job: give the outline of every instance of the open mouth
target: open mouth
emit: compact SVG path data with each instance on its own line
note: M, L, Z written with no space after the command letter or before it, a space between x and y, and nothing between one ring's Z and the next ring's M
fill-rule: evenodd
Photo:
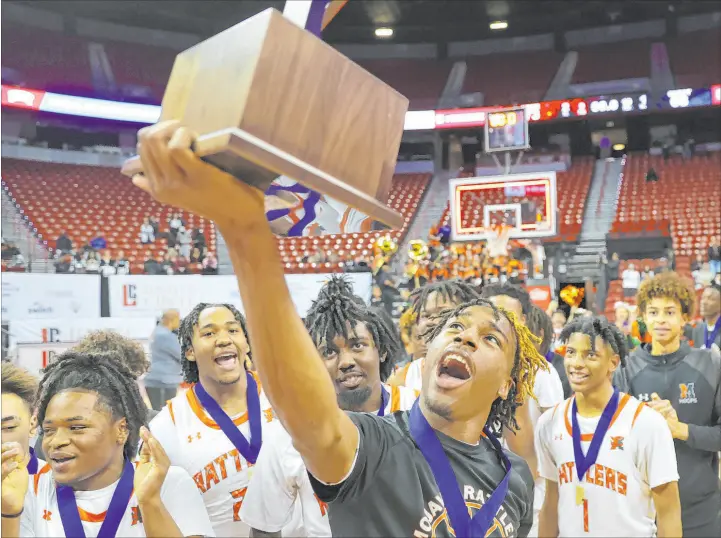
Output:
M353 373L344 376L337 381L345 388L350 389L354 389L358 387L362 383L364 376L358 373Z
M459 353L453 352L448 352L443 355L438 363L437 372L437 379L438 385L442 388L450 389L458 387L470 379L472 374L468 359Z
M235 352L226 352L214 358L215 363L219 365L223 370L234 370L238 363L238 354Z
M570 372L568 375L569 381L573 383L580 384L584 382L588 379L589 375L584 373L578 372Z
M57 455L59 456L54 456L50 458L50 459L53 464L53 468L55 472L61 472L70 465L70 463L77 458L74 456L67 456L63 455L63 456Z

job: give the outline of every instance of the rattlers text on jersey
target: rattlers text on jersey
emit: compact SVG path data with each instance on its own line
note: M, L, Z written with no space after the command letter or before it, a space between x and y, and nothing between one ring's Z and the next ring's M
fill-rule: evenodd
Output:
M250 528L241 521L240 510L249 482L253 466L239 452L198 401L195 391L191 388L183 394L172 399L150 423L151 432L164 448L172 464L183 468L189 473L201 493L216 536L247 536ZM275 418L272 409L259 386L263 430ZM251 437L247 413L232 419L246 438Z
M241 519L251 527L269 533L281 531L281 536L296 537L330 537L331 533L327 505L318 499L313 490L301 456L294 447L290 436L277 421L273 426L266 429L268 433L256 464L251 482L241 509ZM418 396L417 392L406 387L392 387L385 385L390 397L386 403L384 414L388 415L400 410L409 410Z
M602 443L595 465L590 467L580 485L576 470L572 434L572 398L544 413L539 420L536 432L536 444L539 473L543 478L557 483L559 492L558 511L559 536L564 537L595 536L627 536L650 537L655 535L655 510L652 500L651 489L678 479L675 451L672 436L662 416L629 395L621 394L617 410ZM586 455L600 417L588 418L578 415L578 421L581 432L581 447ZM577 499L577 486L583 487L583 500Z
M161 489L161 498L165 507L171 515L183 536L214 536L213 530L197 489L185 471L171 465ZM21 518L21 537L62 537L66 536L58 508L55 482L48 463L35 475L30 477L30 484ZM75 496L84 532L88 538L97 537L119 480L107 487L93 491L76 491ZM129 538L146 536L137 499L133 493L116 535Z

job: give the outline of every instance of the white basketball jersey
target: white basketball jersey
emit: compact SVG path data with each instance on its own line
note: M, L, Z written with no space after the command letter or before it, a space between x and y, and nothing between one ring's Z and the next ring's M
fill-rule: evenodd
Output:
M662 416L627 394L621 394L617 410L605 435L595 464L590 467L580 483L576 470L572 435L572 398L543 414L536 429L536 445L540 476L557 483L559 492L558 511L559 537L596 536L600 537L617 536L653 537L656 531L651 489L678 480L675 450L671 434ZM582 450L586 455L600 417L590 418L578 416Z
M192 478L201 494L216 536L249 536L249 527L241 521L240 510L250 479L253 465L246 460L201 405L193 389L169 401L167 406L150 422L151 432L162 445L173 464L185 469ZM263 429L276 418L258 383L260 398ZM231 418L246 439L251 438L247 414Z
M171 466L161 488L161 500L184 536L213 536L213 530L197 489L185 471L177 467ZM26 495L24 509L22 514L20 535L24 537L66 537L65 531L58 509L56 486L49 463L35 475L30 477L30 487ZM81 522L85 535L89 538L97 537L119 480L107 487L93 491L76 491L75 496ZM142 515L138 507L138 501L133 492L115 536L133 538L146 536Z
M279 422L268 427L268 440L260 454L241 511L241 518L251 527L268 533L281 532L281 536L296 537L331 537L327 505L316 496L311 485L302 457L294 447L290 436L282 427ZM385 385L390 397L386 403L384 414L388 415L397 411L410 409L418 396L417 392L405 387L392 387Z

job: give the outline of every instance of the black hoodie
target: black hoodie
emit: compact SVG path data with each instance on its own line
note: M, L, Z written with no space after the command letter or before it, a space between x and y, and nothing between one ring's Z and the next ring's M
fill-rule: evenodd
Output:
M676 411L679 421L688 424L689 436L686 441L674 440L680 478L679 485L684 536L705 535L710 531L715 536L721 536L721 490L719 482L719 460L718 453L721 449L721 356L709 350L693 349L684 341L676 352L665 355L651 356L650 345L640 346L628 357L626 367L621 369L614 378L614 384L622 391L632 395L642 401L649 401L652 393L658 393L661 399L669 400Z

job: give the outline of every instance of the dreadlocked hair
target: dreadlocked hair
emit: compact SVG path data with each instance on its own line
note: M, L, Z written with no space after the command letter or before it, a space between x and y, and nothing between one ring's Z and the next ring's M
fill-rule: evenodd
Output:
M575 319L564 327L559 335L559 339L562 343L566 344L572 334L577 333L588 335L590 339L592 351L596 352L595 337L600 337L604 343L610 347L616 355L620 356L621 366L625 366L627 353L627 338L615 325L610 323L604 318L597 316L591 317L580 317Z
M526 317L526 325L533 334L540 337L541 341L538 352L545 356L549 353L553 338L553 327L551 318L541 308L533 303Z
M528 316L532 304L529 293L522 287L507 282L485 285L481 291L481 297L488 299L501 295L510 297L518 301L521 305L524 316Z
M470 284L459 279L450 279L431 283L416 289L410 295L411 308L416 318L416 322L420 318L425 308L426 303L432 294L437 293L443 300L457 304L467 303L476 299L479 297L478 291Z
M495 435L500 436L504 428L508 429L514 432L519 429L515 416L516 409L525 403L528 398L536 399L533 389L538 369L549 370L548 361L536 350L535 345L540 342L540 338L532 334L530 330L511 312L503 308L496 306L488 300L483 298L476 298L465 303L452 310L447 310L441 313L439 322L427 336L429 343L442 332L450 320L457 317L462 313L470 308L478 306L489 308L492 312L496 321L503 317L507 319L513 330L517 342L511 376L513 382L506 399L498 398L492 404L486 425Z
M380 381L385 381L393 371L394 365L401 355L402 347L394 327L390 325L378 314L365 304L363 300L352 293L352 289L343 277L332 277L321 289L316 299L306 315L305 325L317 348L323 342L330 343L338 336L348 339L354 335L355 326L359 323L363 323L371 334L380 358Z
M113 352L82 353L72 349L62 354L46 367L38 389L37 420L42 426L49 402L56 394L68 390L88 391L97 394L99 403L111 412L113 419L126 418L128 436L124 448L124 457L131 460L135 457L139 442L139 429L146 424L147 408L140 394L135 375L127 366L121 356Z
M235 306L225 303L198 303L188 315L181 321L178 332L181 349L181 362L183 377L185 382L191 384L199 382L199 376L197 363L187 359L187 352L192 350L192 340L194 328L198 323L200 315L206 308L225 308L230 311L241 326L244 336L249 345L248 358L252 362L252 354L250 348L250 341L245 318Z
M412 327L415 323L418 317L414 311L412 306L409 306L399 318L399 328L401 337L404 345L408 346L411 342L412 338Z

